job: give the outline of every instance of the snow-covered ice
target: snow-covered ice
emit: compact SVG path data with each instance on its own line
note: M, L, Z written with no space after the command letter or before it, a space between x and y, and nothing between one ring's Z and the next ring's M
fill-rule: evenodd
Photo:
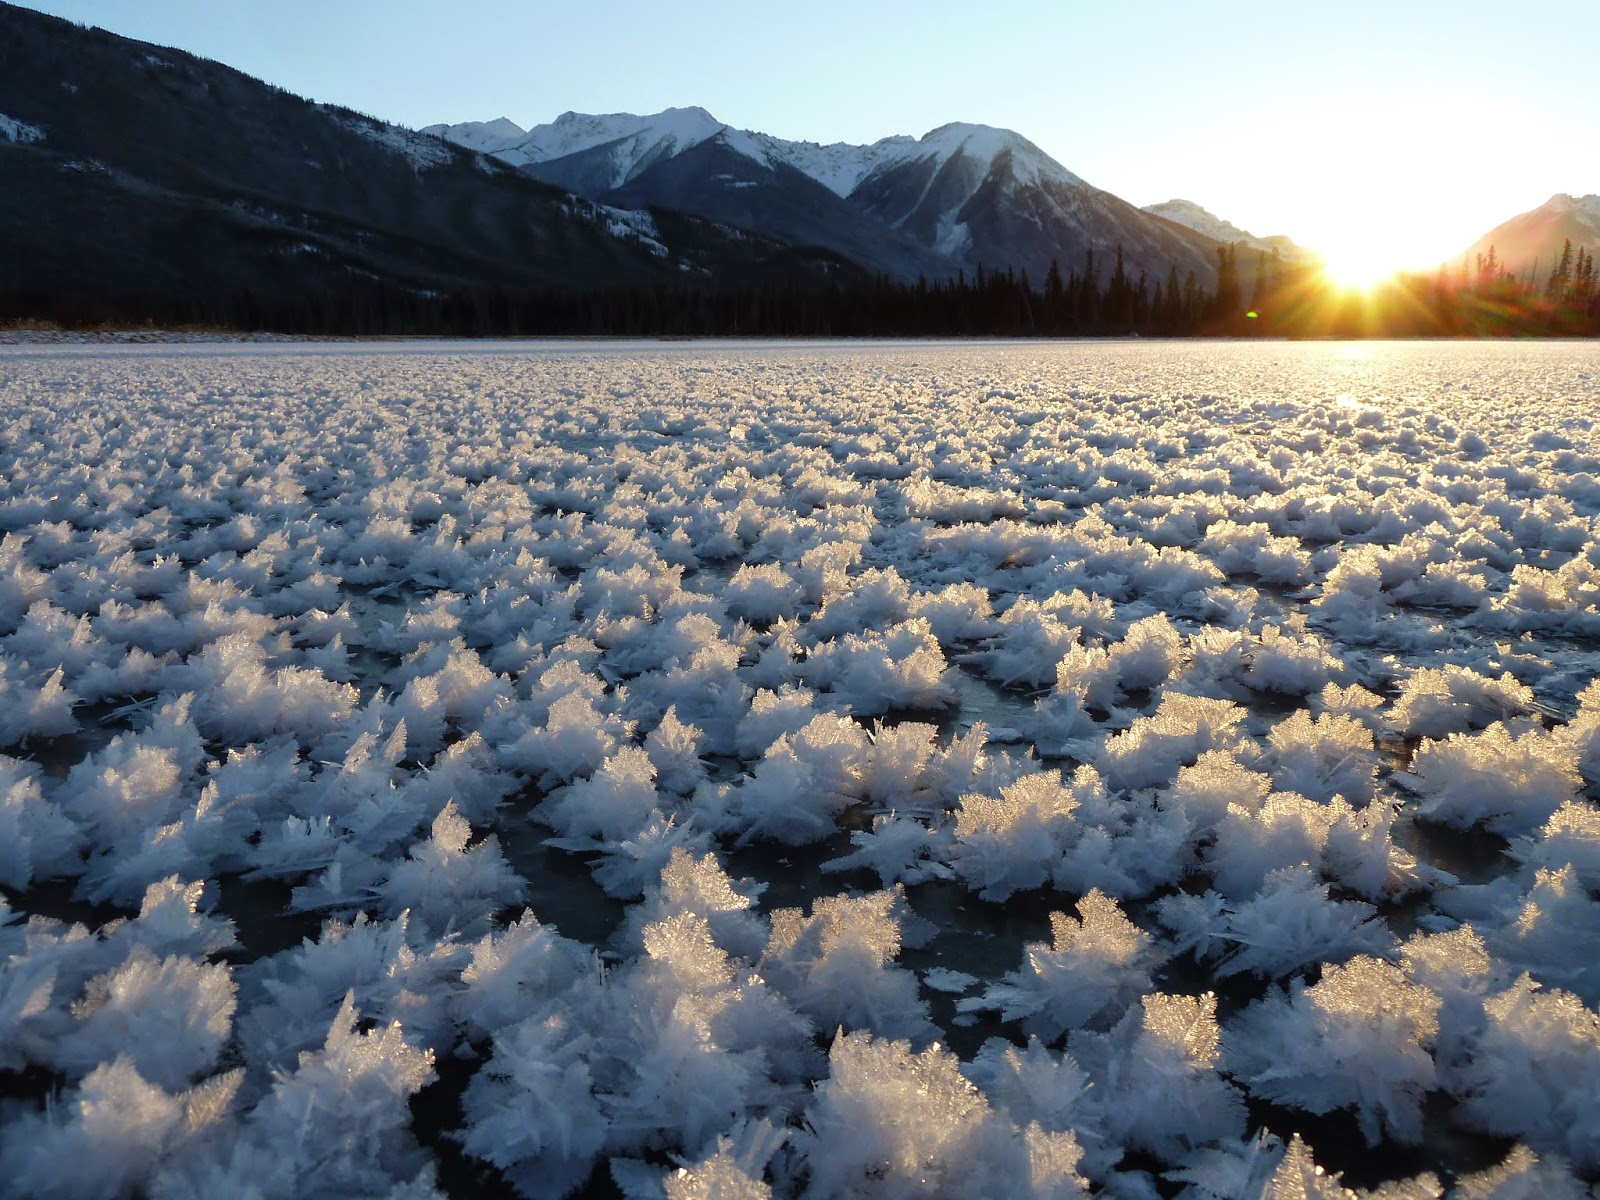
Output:
M1583 344L1197 344L91 343L0 346L0 1189L21 1196L617 1194L634 1197L1190 1196L1577 1196L1600 1179L1600 681L1600 376ZM948 152L988 144L969 128L940 131Z

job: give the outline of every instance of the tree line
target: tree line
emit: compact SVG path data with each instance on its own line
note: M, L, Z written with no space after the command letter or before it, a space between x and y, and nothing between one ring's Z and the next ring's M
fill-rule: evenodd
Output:
M1402 275L1365 293L1339 287L1314 264L1286 261L1277 251L1253 253L1241 268L1239 245L1218 247L1215 283L1204 288L1192 270L1180 278L1176 267L1155 279L1128 271L1121 247L1102 257L1091 250L1067 272L1054 262L1037 285L1023 272L978 269L947 280L898 282L885 277L770 281L729 286L682 283L572 290L494 286L427 290L370 280L283 297L254 294L190 295L134 304L0 295L0 321L40 320L71 327L154 325L334 335L737 337L1096 336L1224 336L1357 337L1600 335L1600 282L1591 253L1568 242L1547 279L1518 278L1503 268L1494 251L1433 275Z

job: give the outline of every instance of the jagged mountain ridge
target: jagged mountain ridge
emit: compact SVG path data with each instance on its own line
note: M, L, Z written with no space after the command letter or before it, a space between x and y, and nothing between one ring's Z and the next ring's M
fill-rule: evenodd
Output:
M1159 204L1144 206L1141 211L1193 230L1218 242L1270 255L1275 252L1283 262L1291 264L1308 264L1316 262L1319 256L1285 235L1257 236L1212 213L1196 202L1183 199L1173 199Z
M699 142L680 153L661 156L620 187L598 194L598 202L629 208L686 212L717 223L753 230L759 235L792 245L820 247L874 270L905 281L923 275L937 279L953 272L948 261L899 232L882 225L808 175L782 160L761 162L720 135Z
M1259 241L1254 235L1215 215L1196 202L1176 198L1157 204L1142 206L1141 211L1184 226L1220 242L1232 244L1239 243L1253 244Z
M509 119L424 126L421 132L494 155L517 166L540 166L599 150L615 166L608 187L621 187L655 162L721 135L731 148L767 166L782 162L804 173L842 197L848 196L862 180L877 171L932 157L940 164L957 153L991 160L1003 150L1022 149L1028 158L1027 171L1076 185L1083 182L1018 134L982 125L950 123L919 138L896 134L865 145L796 141L726 125L701 107L683 107L648 115L563 113L552 122L525 130Z
M553 122L524 131L508 120L427 126L426 131L483 150L535 176L602 202L634 206L661 205L748 227L781 240L803 238L898 278L940 277L985 266L1023 270L1038 282L1054 260L1065 271L1078 268L1092 251L1106 272L1120 243L1130 272L1163 277L1174 267L1209 284L1214 277L1216 242L1202 233L1152 217L1078 177L1017 132L980 125L953 122L917 138L897 134L866 145L802 143L729 126L701 108L673 108L654 115L564 113ZM845 203L830 205L818 187Z

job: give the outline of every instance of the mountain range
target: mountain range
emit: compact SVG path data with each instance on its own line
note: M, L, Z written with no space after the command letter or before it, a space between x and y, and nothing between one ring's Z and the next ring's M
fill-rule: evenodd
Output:
M1213 287L1222 245L1297 259L1307 254L1286 237L1255 237L1190 201L1174 200L1141 209L1083 180L1017 132L961 122L861 145L792 141L724 124L702 108L676 108L652 115L568 113L528 130L506 119L407 130L344 108L303 99L217 63L0 2L0 317L69 308L76 313L194 312L247 321L254 303L314 307L322 297L363 290L407 297L571 292L633 288L800 286L883 277L903 283L1010 270L1040 286L1051 267L1109 278L1119 250L1129 279L1193 275L1201 288ZM1469 255L1495 243L1500 261L1514 271L1553 261L1562 240L1600 245L1600 197L1559 197L1487 234Z
M1211 230L1162 211L1141 210L1073 174L1017 132L954 122L919 137L893 136L866 145L801 143L729 126L700 108L674 108L654 115L564 113L553 122L525 130L506 118L424 129L600 203L625 208L670 208L796 243L820 246L896 279L938 278L986 267L1022 271L1039 283L1054 260L1062 272L1081 268L1087 251L1097 255L1104 275L1120 245L1129 274L1164 278L1172 268L1208 284L1215 278L1217 238Z
M1542 283L1556 265L1565 242L1570 241L1573 248L1587 247L1592 251L1600 248L1600 195L1577 196L1557 194L1537 208L1514 217L1488 232L1465 251L1462 258L1470 264L1493 248L1503 269L1536 285Z

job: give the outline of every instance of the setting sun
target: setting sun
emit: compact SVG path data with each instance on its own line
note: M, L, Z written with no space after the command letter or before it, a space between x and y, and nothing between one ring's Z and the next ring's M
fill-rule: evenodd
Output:
M1321 255L1322 270L1333 283L1345 289L1366 291L1393 277L1399 268L1394 258L1363 246L1331 248Z
M1256 118L1254 133L1271 151L1272 171L1236 175L1239 192L1229 196L1226 180L1207 192L1207 207L1255 234L1286 232L1319 257L1331 282L1352 290L1368 290L1402 271L1435 273L1440 263L1458 264L1463 252L1496 223L1479 207L1484 189L1499 184L1499 172L1486 172L1468 188L1459 183L1462 165L1481 161L1486 147L1515 147L1519 156L1537 150L1554 161L1567 154L1551 142L1548 124L1507 98L1449 91L1425 91L1396 84L1365 95L1339 94L1288 100ZM1203 148L1215 157L1216 144ZM1207 161L1200 154L1195 172ZM1501 200L1508 213L1516 206Z

